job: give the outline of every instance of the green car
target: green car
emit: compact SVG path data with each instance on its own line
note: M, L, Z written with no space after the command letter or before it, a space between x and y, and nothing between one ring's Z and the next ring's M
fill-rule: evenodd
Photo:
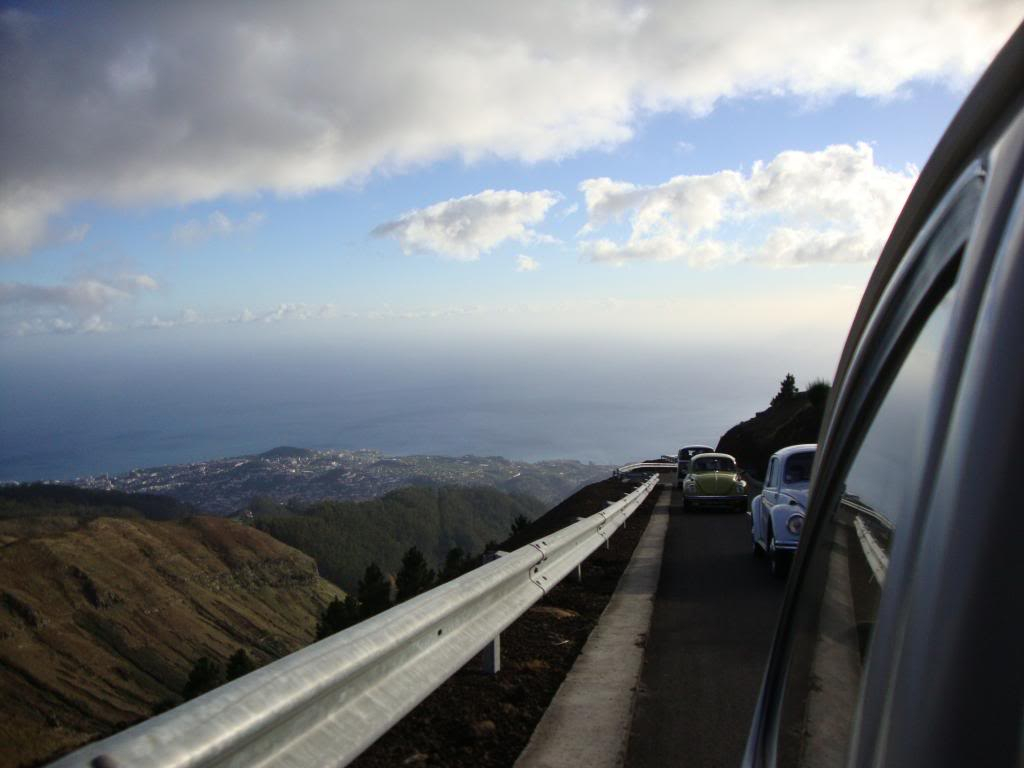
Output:
M690 461L689 470L682 484L684 509L691 511L706 509L742 512L747 509L747 492L746 483L739 477L734 457L721 453L704 453L693 456Z

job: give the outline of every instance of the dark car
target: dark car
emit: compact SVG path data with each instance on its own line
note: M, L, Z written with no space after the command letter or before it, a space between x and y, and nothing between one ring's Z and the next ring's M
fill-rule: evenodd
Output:
M878 261L843 351L819 437L806 519L747 746L744 766L1018 766L1024 764L1024 623L1022 615L1024 520L1019 479L1024 416L1024 27L1018 30L963 105L923 171Z
M704 445L690 445L682 448L678 451L677 460L677 469L675 483L678 489L683 488L683 482L689 470L690 461L694 455L705 453L713 453L715 449L712 447Z

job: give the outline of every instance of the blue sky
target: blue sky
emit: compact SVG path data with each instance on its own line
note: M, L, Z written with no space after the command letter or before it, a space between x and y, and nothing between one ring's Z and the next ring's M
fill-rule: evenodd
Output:
M364 312L577 298L666 298L698 292L733 292L736 279L782 287L793 284L861 284L870 270L871 262L780 271L746 264L727 265L711 270L694 270L684 263L636 263L618 267L587 263L577 254L577 231L588 221L580 181L600 175L641 185L659 185L674 176L747 169L788 149L813 153L833 144L870 143L877 165L898 171L908 165L920 167L964 96L963 89L928 82L912 84L904 95L885 99L839 96L825 104L809 104L794 96L725 101L708 116L656 114L637 121L635 138L619 147L583 151L569 157L527 162L488 158L472 161L454 157L399 173L381 173L331 189L289 197L266 191L177 205L109 207L91 202L75 203L59 216L68 228L89 225L82 241L57 243L3 263L5 281L59 285L83 275L128 271L152 276L161 288L138 295L125 310L125 317L175 319L188 308L216 315L272 309L282 304L335 305L338 311ZM561 196L543 223L542 232L558 239L558 243L505 241L468 264L428 252L404 253L397 242L372 236L373 227L440 201L476 194L487 189L550 190ZM224 216L236 228L230 233L210 232L210 217ZM528 255L539 264L535 272L516 273L516 256ZM191 222L199 223L194 239L174 235ZM607 232L629 234L627 221L609 225Z
M829 376L874 259L919 170L968 90L1021 17L1011 2L829 2L784 4L592 0L571 4L502 6L456 1L428 5L397 1L366 6L253 3L129 7L99 3L6 5L0 13L4 118L0 138L0 354L9 365L60 355L85 361L107 349L128 360L158 349L167 360L239 345L255 350L371 343L406 350L557 342L554 354L599 339L627 339L671 327L674 355L699 354L712 335L770 378L800 364L798 377ZM809 334L803 349L787 349L783 342L797 328ZM764 349L778 350L778 361L757 359Z

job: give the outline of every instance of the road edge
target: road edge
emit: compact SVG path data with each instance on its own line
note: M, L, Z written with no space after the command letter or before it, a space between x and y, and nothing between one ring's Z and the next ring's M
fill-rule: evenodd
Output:
M669 518L671 488L663 485L649 522L609 602L575 662L515 764L515 768L574 768L583 764L589 768L616 768L624 764L636 696L642 671L646 638L652 618Z

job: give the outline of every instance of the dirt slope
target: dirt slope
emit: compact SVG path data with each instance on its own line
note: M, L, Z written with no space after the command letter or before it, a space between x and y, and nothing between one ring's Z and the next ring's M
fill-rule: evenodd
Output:
M340 590L319 577L312 559L258 531L227 520L199 517L173 522L102 518L86 521L64 518L35 521L5 520L0 525L0 735L0 765L27 765L46 760L146 717L176 702L194 661L205 655L223 662L241 647L260 665L313 641L317 614Z

